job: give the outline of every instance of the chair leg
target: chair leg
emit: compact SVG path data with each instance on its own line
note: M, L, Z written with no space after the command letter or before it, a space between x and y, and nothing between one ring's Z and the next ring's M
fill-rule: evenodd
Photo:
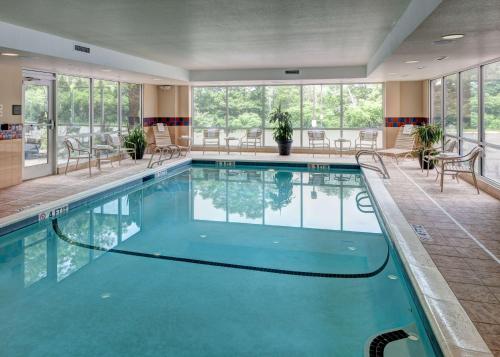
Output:
M445 171L441 172L440 184L441 192L443 192L444 180L444 172Z
M152 150L150 159L147 167L150 168L152 167L152 161L154 156L156 152L156 149Z
M68 157L66 165L65 171L64 175L65 174L66 176L68 168L69 164L69 159L70 161L69 155Z
M476 188L478 196L480 193L479 188L478 188L476 176L474 171L472 171L472 175L474 184Z

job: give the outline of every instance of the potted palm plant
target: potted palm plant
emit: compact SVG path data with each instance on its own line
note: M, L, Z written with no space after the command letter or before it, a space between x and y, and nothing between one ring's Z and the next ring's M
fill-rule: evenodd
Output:
M413 133L417 140L420 144L419 155L418 155L421 168L425 169L429 168L430 169L434 169L434 161L432 160L425 162L423 160L422 154L425 150L425 155L435 155L437 151L433 150L433 145L439 142L442 138L443 133L442 129L439 125L433 124L426 124L421 126L417 126Z
M290 155L293 134L293 130L291 118L291 114L288 112L283 112L281 109L281 104L271 114L270 118L270 122L274 124L273 133L273 139L277 142L279 150L279 155Z
M129 135L125 138L124 143L125 147L130 148L134 148L136 152L131 152L130 155L133 159L137 159L138 160L142 159L145 151L146 145L146 137L144 131L141 126L137 126L130 131Z

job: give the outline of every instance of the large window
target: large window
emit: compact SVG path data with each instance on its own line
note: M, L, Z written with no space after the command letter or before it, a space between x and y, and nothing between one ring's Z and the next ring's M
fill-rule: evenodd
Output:
M141 124L141 84L121 83L120 86L120 94L121 116L121 131L124 132L124 131L128 132L136 126Z
M136 125L141 125L142 110L141 105L141 96L142 86L138 84L124 83L64 75L57 75L56 105L57 109L57 136L58 164L66 163L67 151L64 145L64 139L68 137L76 138L86 147L96 143L104 143L106 134L122 132L126 133Z
M431 108L431 116L432 122L442 126L442 80L443 79L439 78L431 81L431 95L432 99Z
M104 141L104 134L115 133L119 131L118 112L118 85L116 82L101 80L94 80L93 83L93 134L101 134L99 135L94 135L94 139L99 142Z
M84 78L61 75L57 77L57 92L56 96L57 110L57 135L58 161L63 163L67 155L63 142L66 137L72 137L77 139L85 145L90 145L90 79Z
M245 129L254 128L262 128L265 132L263 145L270 146L276 145L272 137L272 124L268 122L271 111L279 106L291 114L294 128L294 146L308 146L307 131L313 128L325 129L329 138L333 140L343 137L351 139L353 143L361 128L373 128L382 131L383 121L383 84L317 84L313 85L242 86L222 87L193 87L193 128L194 144L201 144L201 134L203 129L210 128L223 128L223 135L240 137L244 135ZM379 147L383 146L381 132L379 138Z
M460 79L461 93L461 113L462 133L463 137L477 141L479 138L479 70L476 68L461 73Z
M458 89L457 91L458 83L458 74L454 74L444 78L445 89L444 87L444 126L446 135L456 136L458 133Z
M485 149L485 153L477 162L476 171L488 179L500 183L500 62L494 62L431 81L431 114L435 122L443 124L445 128L445 134L459 139L461 153L466 154L477 145L481 144ZM483 107L480 108L481 90L483 95ZM444 93L444 109L441 104L442 93ZM440 88L440 83L444 83L444 88Z

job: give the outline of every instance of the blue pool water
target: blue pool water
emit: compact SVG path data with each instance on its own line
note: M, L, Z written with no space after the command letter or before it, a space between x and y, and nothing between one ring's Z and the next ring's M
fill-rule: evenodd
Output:
M393 248L381 228L359 171L311 171L300 169L250 167L222 169L211 166L193 165L170 177L148 181L137 187L86 204L53 221L44 221L0 237L0 356L163 356L167 355L256 356L302 355L321 356L368 356L370 343L377 335L401 329L405 336L385 345L385 356L432 356L441 354L433 345Z

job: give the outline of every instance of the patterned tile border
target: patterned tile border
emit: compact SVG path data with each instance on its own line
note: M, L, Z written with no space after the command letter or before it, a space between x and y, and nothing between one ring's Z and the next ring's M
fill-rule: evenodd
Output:
M388 127L398 127L403 126L407 124L418 125L420 125L428 123L428 118L424 117L385 117L385 126Z
M144 118L143 121L145 127L152 126L158 123L162 123L167 126L189 126L190 124L190 117L150 117L148 118Z

